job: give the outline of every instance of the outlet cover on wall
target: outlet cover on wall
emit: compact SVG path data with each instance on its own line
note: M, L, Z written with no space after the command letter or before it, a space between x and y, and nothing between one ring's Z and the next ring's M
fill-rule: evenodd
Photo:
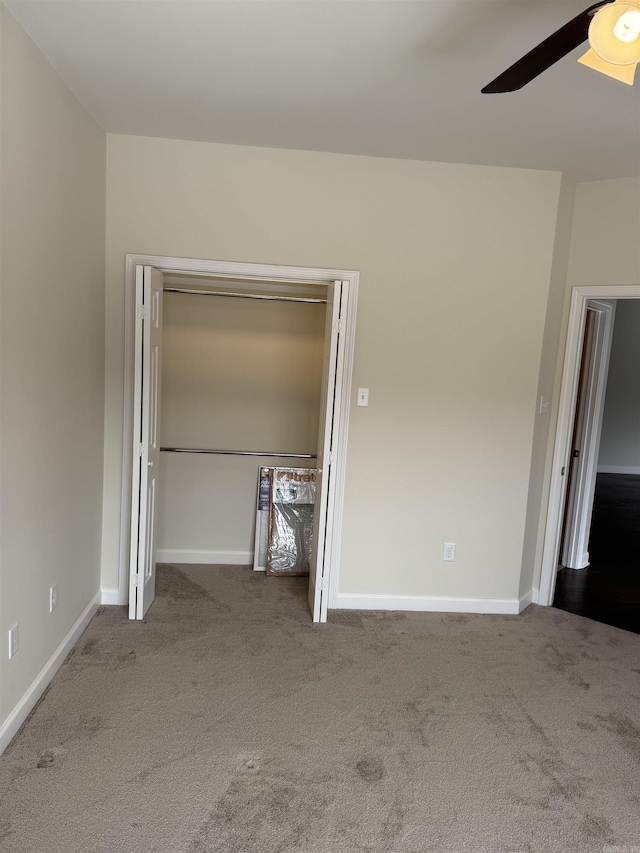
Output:
M443 550L443 561L455 561L455 543L445 542Z
M58 597L58 584L54 583L50 588L49 593L49 612L53 612L53 611L57 605Z

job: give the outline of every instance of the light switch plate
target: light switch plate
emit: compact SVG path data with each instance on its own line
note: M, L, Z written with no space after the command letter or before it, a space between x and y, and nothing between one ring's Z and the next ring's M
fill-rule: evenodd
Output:
M19 647L19 626L17 622L16 624L9 629L9 633L8 656L10 660L17 652Z

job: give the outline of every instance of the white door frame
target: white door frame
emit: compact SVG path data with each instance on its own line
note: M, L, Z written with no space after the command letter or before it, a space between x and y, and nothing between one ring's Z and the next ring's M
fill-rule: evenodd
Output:
M564 546L559 558L561 565L575 569L583 569L589 565L588 545L596 481L597 465L616 306L616 302L609 300L588 300L580 356L581 364L574 419L575 439L570 449L569 462L565 476L567 493L564 527ZM596 318L589 334L587 318L590 311ZM573 460L572 455L580 454Z
M359 279L359 271L243 263L139 254L127 254L125 260L125 331L123 445L119 557L119 575L118 604L128 604L132 467L131 449L133 436L135 301L135 269L137 265L151 266L164 273L181 273L210 275L259 280L266 284L290 282L292 286L310 283L342 281L346 283L342 332L344 333L344 356L340 396L336 403L339 413L332 480L335 489L327 525L325 576L328 583L328 607L336 607L337 598L345 480L347 444L355 337L357 300Z
M538 604L550 606L553 601L559 556L567 478L564 474L568 469L572 438L587 304L589 300L607 300L640 298L640 285L621 285L617 286L585 286L572 288L568 327L553 456L543 552Z

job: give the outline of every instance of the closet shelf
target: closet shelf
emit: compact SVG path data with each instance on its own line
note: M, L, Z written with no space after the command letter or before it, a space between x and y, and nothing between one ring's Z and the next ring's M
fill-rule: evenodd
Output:
M327 298L322 298L265 294L246 292L215 291L200 289L181 288L170 286L163 287L164 292L191 295L225 297L271 301L318 304L327 304Z
M250 451L227 450L213 449L191 448L165 447L160 447L161 452L184 453L210 454L221 455L232 455L262 457L292 458L309 459L317 459L317 454L286 453L276 452Z

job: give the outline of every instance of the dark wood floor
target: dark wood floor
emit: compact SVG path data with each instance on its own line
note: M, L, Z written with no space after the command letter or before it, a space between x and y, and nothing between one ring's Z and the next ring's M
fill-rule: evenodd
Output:
M558 573L553 606L640 634L640 475L598 474L597 479L593 515L589 545L590 565L584 570L563 569Z

